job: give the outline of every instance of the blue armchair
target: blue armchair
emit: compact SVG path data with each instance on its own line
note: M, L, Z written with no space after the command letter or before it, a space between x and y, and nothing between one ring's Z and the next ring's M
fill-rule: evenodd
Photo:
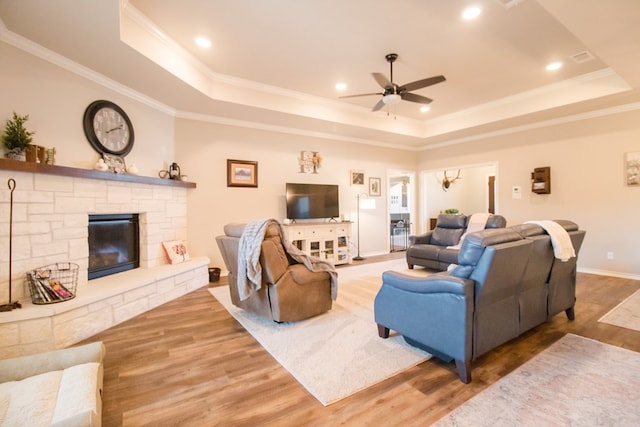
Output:
M386 272L382 274L383 284L374 301L374 314L380 338L388 338L391 329L401 334L408 343L425 350L445 361L455 360L460 379L466 383L471 382L471 361L563 311L571 321L574 317L575 291L577 255L586 233L571 221L555 220L568 234L576 255L565 261L555 258L550 236L538 225L530 224L500 229L487 229L466 235L458 255L458 264L449 272L442 272L423 278L414 277L395 272Z
M406 341L429 352L435 356L446 361L454 360L461 380L467 384L471 379L471 361L491 349L519 335L517 288L526 266L532 243L514 231L507 229L489 229L467 235L459 252L458 266L451 272L441 272L425 278L417 278L394 272L383 272L383 284L374 301L374 313L380 337L387 338L391 329L403 335Z

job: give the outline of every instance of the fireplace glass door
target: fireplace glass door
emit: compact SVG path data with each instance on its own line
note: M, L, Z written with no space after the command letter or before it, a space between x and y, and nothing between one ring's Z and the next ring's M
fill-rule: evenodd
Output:
M88 241L89 245L89 258L88 279L93 279L133 269L139 267L139 235L138 214L108 214L106 215L89 215Z

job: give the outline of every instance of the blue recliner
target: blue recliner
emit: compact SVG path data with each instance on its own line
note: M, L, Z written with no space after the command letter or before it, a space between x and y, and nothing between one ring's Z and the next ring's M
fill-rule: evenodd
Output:
M466 383L471 382L471 361L564 310L569 318L573 320L575 299L576 256L565 262L554 258L552 245L546 232L536 224L500 229L487 229L467 235L460 248L457 265L451 272L441 272L421 279L396 272L383 272L383 284L375 299L374 313L380 337L387 338L391 330L398 332L410 344L423 349L445 361L455 360L460 379ZM569 221L556 221L568 232L577 255L586 233Z
M459 214L439 214L437 220L436 227L432 230L420 235L413 235L409 237L410 243L406 253L408 268L413 269L414 265L423 266L430 269L441 271L447 270L448 266L457 262L459 249L454 247L458 244L462 236L467 230L471 216ZM499 228L504 228L506 225L506 219L500 215L491 215L488 219L484 228L488 229Z
M374 307L375 319L381 337L388 337L390 328L402 334L410 344L417 346L446 361L455 360L461 381L467 383L471 380L470 364L473 359L500 344L518 336L518 297L514 291L521 279L531 250L532 241L523 239L517 232L507 229L489 229L467 235L459 252L458 265L451 273L443 272L424 278L416 278L394 272L383 272L383 284L375 300Z

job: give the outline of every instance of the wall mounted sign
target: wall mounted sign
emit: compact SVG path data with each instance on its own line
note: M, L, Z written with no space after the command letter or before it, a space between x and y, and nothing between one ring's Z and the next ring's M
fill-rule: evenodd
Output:
M318 170L321 166L322 158L318 152L310 151L302 151L300 158L298 162L300 168L299 173L312 173L317 174Z
M626 154L625 165L626 181L627 186L640 186L640 152L630 152Z

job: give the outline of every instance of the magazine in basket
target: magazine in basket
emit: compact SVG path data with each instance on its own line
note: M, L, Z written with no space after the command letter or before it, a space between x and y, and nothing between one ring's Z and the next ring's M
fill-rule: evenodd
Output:
M32 302L35 304L47 304L65 301L75 297L78 271L79 265L72 263L56 263L33 270L27 273Z

